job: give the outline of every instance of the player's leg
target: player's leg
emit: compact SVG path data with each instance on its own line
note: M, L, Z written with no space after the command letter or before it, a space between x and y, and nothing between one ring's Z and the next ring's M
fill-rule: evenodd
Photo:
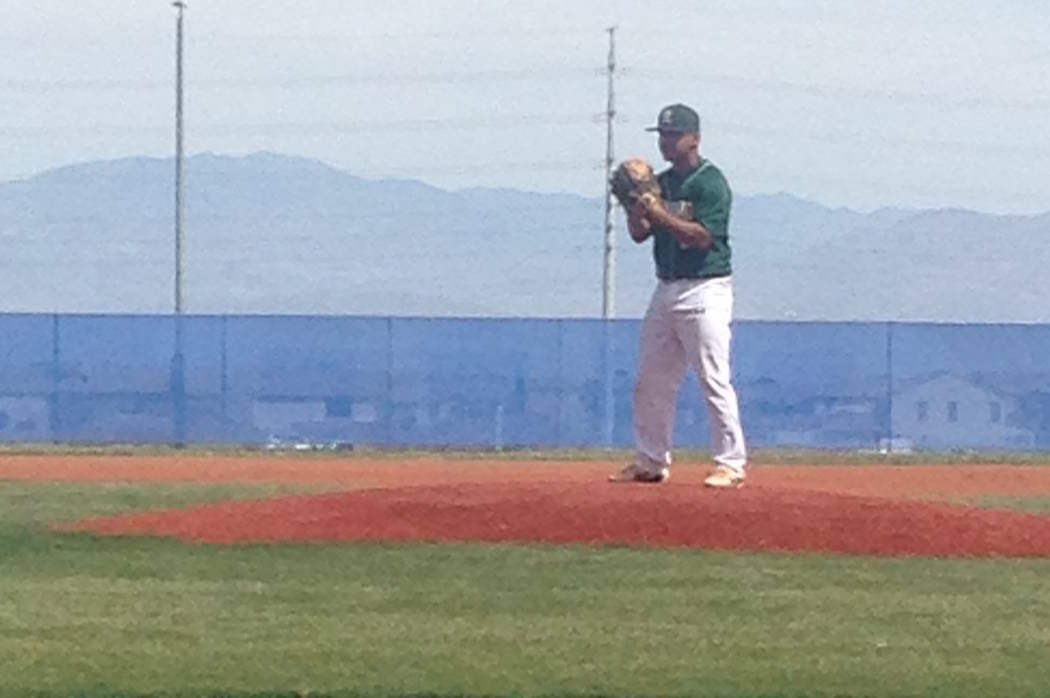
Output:
M678 332L686 349L689 364L697 371L709 412L713 458L716 468L727 468L734 479L744 477L747 463L746 448L739 415L738 399L731 380L730 352L733 297L731 280L727 278L702 282L676 315Z
M686 355L674 327L674 299L673 284L661 283L654 293L644 320L640 345L640 359L634 397L634 420L637 450L637 464L653 469L670 467L677 395L686 370Z

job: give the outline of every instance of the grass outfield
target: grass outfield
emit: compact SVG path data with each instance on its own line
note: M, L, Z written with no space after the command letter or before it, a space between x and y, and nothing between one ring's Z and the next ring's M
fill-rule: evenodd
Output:
M46 524L84 516L240 497L268 496L289 488L173 485L79 485L0 482L0 696L238 696L415 696L611 696L1046 696L1050 678L1050 561L889 559L490 545L279 545L212 547L149 539L105 539L48 532Z
M164 445L101 445L0 443L0 455L57 455L61 456L92 455L146 457L234 457L238 456L300 459L319 458L325 459L388 458L400 461L419 459L505 460L509 461L542 460L629 462L635 455L633 450L590 448L508 448L501 450L482 448L469 450L449 449L410 450L402 448L359 447L346 451L318 450L269 450L260 446L214 445L192 445L179 449ZM1002 464L1046 466L1050 463L1050 452L990 451L924 451L909 453L882 453L871 450L789 449L755 449L748 451L751 462L764 465L922 465ZM675 459L681 463L710 463L709 451L694 449L675 449Z

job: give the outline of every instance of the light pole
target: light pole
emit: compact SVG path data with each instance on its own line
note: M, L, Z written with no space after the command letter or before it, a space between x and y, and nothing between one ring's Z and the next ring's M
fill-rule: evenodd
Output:
M175 161L175 281L174 298L176 315L182 315L184 304L183 277L183 247L185 203L184 192L184 138L183 115L183 23L186 4L183 0L176 0L172 4L177 10L176 49Z
M183 245L185 209L184 182L183 76L183 23L186 4L183 0L175 0L172 4L177 10L176 39L175 180L175 262L174 285L175 345L172 359L170 380L173 403L174 446L182 449L186 440L186 414L185 369L183 349L183 323L184 301L183 276Z
M608 320L615 316L615 242L613 230L613 199L611 191L610 179L613 163L613 128L616 114L614 96L614 81L616 68L615 47L615 38L616 26L606 29L609 36L609 47L607 69L606 151L605 164L605 214L603 256L603 279L602 318Z
M605 212L603 254L603 293L602 297L603 339L603 365L604 445L610 448L613 444L616 417L613 378L612 328L611 323L615 315L615 242L613 226L613 199L610 180L613 163L613 131L616 114L614 84L616 69L615 38L616 25L606 29L609 36L609 45L607 67L606 151L605 164Z

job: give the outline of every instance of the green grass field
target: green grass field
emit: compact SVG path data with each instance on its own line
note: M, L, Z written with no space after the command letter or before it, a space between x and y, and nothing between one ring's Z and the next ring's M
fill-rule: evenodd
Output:
M547 448L541 449L509 447L499 451L488 448L408 450L402 448L358 447L351 451L305 451L283 450L271 451L255 446L221 445L191 445L177 449L167 445L129 444L123 445L41 444L0 443L0 455L99 455L109 457L214 457L241 456L297 459L312 458L350 458L390 459L401 461L417 459L504 460L545 460L626 462L634 457L634 451L627 449L575 448ZM749 453L754 463L766 465L868 465L999 464L1044 466L1050 463L1050 453L1013 451L920 451L909 453L881 453L859 450L805 449L767 449L754 449ZM682 448L675 451L678 462L710 463L710 454L707 450Z
M46 525L85 516L241 497L271 496L288 488L0 483L0 697L206 696L466 696L636 697L647 696L1046 696L1050 688L1050 561L891 559L488 545L267 545L212 547L143 538L107 539L49 532ZM984 502L994 506L1027 506L1022 500Z

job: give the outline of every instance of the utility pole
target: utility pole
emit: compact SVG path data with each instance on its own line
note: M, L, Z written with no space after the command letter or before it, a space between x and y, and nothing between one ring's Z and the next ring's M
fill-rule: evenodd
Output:
M616 26L612 26L606 30L609 35L609 47L607 67L606 151L605 164L605 213L603 259L603 300L602 304L603 332L603 367L603 443L608 448L613 447L616 417L613 381L612 321L615 315L615 243L613 227L614 206L610 180L614 161L613 148L613 130L615 117L614 82L616 68L615 45Z
M176 0L172 4L177 10L176 49L175 160L175 279L174 298L175 312L177 316L182 314L184 306L183 275L183 248L185 203L184 192L184 137L183 114L183 23L186 4L183 0Z
M176 448L184 447L186 440L186 403L183 325L184 301L183 274L183 253L185 206L184 183L185 179L184 162L183 89L183 23L186 4L183 0L175 0L172 4L177 10L176 39L176 94L175 117L175 266L174 281L175 343L171 366L170 384L173 404L173 428L174 444Z
M610 182L613 164L613 127L616 114L614 96L614 79L616 67L615 50L615 38L616 26L607 28L609 36L609 46L607 70L606 150L605 165L605 213L604 236L602 319L609 320L615 316L615 252L613 228L613 214L614 208Z

